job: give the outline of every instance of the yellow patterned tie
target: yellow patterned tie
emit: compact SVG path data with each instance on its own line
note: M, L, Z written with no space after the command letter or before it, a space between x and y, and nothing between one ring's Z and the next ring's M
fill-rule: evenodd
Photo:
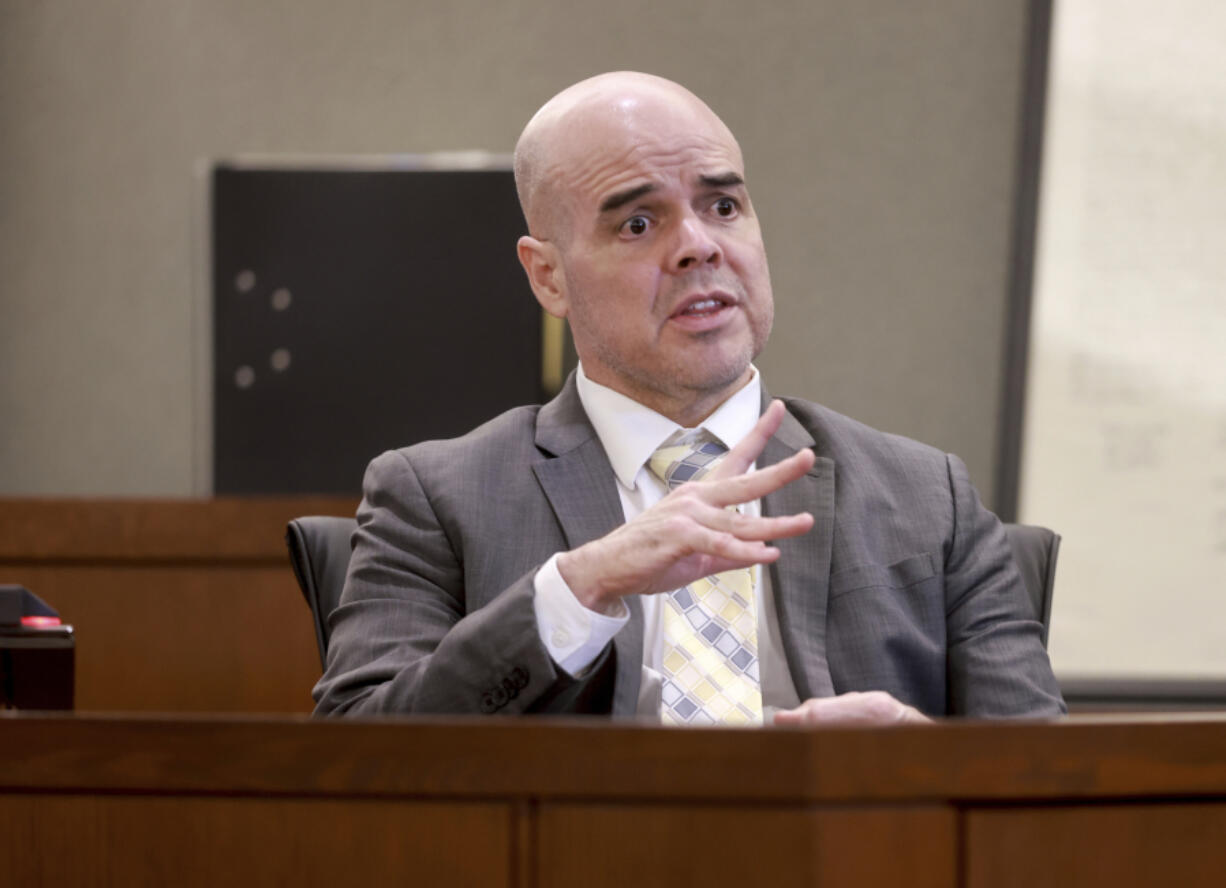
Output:
M762 722L755 600L751 568L741 568L701 579L664 597L664 622L662 720L668 724L749 724ZM659 447L648 461L648 468L672 489L706 475L728 452L722 444L694 432L678 442Z

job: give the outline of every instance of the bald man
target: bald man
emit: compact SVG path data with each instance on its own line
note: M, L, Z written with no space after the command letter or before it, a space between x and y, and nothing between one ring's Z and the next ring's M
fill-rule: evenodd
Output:
M765 345L773 322L773 300L766 257L739 146L727 126L700 100L675 82L620 71L584 80L553 97L528 123L516 147L515 176L529 231L517 252L539 304L569 323L581 365L550 404L512 410L460 438L384 453L368 468L349 575L332 626L327 668L314 693L321 713L597 713L662 719L669 724L921 721L936 715L1049 716L1065 711L1001 525L980 503L960 461L916 442L878 432L812 403L771 400L752 361Z

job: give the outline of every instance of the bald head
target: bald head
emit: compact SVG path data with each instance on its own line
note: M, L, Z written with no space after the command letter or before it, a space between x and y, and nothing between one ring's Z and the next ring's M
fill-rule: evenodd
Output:
M514 172L518 196L531 234L540 239L565 240L571 224L567 213L567 187L581 179L593 146L607 145L610 139L633 142L634 131L650 126L650 121L664 114L672 119L692 122L695 131L707 131L731 144L739 157L739 149L730 131L702 100L675 82L657 76L635 72L615 72L598 75L568 87L545 103L526 125L515 147Z
M591 78L566 89L546 103L526 126L516 148L515 169L518 190L530 232L517 241L517 253L537 300L551 316L567 319L585 376L691 428L752 377L750 362L765 344L773 317L773 299L760 227L748 191L741 151L728 128L702 101L678 84L650 75L620 72Z

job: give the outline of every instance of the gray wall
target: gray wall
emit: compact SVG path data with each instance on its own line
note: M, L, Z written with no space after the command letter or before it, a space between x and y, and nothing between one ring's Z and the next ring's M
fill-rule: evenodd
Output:
M204 442L195 418L206 405L194 357L206 333L194 322L193 265L205 256L192 172L201 159L251 153L389 153L474 148L508 152L531 111L563 85L604 69L636 68L678 79L707 100L740 137L770 253L778 307L776 331L761 364L771 390L808 396L873 424L961 453L989 501L994 458L1027 1L971 0L746 3L723 0L631 0L590 6L557 0L414 2L219 2L215 0L0 0L0 494L191 494Z

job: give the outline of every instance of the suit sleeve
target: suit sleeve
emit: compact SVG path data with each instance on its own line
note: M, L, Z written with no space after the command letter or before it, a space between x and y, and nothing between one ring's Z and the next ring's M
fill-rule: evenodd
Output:
M985 717L1058 715L1067 712L1041 640L1041 626L1029 614L1025 589L1001 521L981 504L963 463L955 456L946 457L954 508L953 535L947 546L945 572L948 702L951 714Z
M610 652L606 652L585 680L577 681L555 666L539 636L533 604L533 570L499 592L486 605L468 612L463 566L406 452L393 451L376 458L367 470L350 565L340 604L330 617L331 632L325 673L315 687L316 713L501 713L587 711L598 704Z

